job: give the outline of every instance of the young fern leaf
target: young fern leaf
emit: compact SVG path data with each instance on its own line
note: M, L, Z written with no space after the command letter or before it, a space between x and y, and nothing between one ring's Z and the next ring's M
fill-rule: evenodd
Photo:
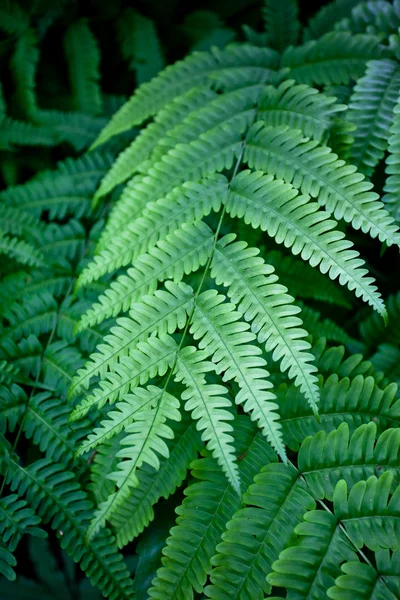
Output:
M197 86L205 84L228 87L232 85L236 88L235 75L249 72L249 79L253 79L257 75L258 82L264 82L268 79L272 80L279 65L279 55L271 49L258 47L244 44L239 47L232 46L222 50L214 47L210 53L196 52L186 58L165 69L155 78L151 81L142 85L126 104L116 113L108 124L103 130L93 146L93 148L105 142L112 137L141 123L164 107L176 97Z
M215 278L218 285L222 284L228 288L228 296L242 314L246 321L252 322L252 330L257 336L259 343L265 343L266 350L273 353L273 360L281 360L281 370L289 373L309 401L314 411L316 411L319 395L315 373L316 367L311 363L313 356L309 351L311 347L304 339L306 332L301 328L302 322L296 315L300 310L292 304L293 298L287 294L286 288L277 283L277 276L273 274L273 268L265 264L262 258L258 256L258 249L248 248L245 242L230 243L233 236L227 236L218 242L211 266L211 275Z
M286 79L276 87L266 86L258 106L258 118L269 126L277 126L286 125L292 129L300 129L304 135L319 141L323 139L330 128L337 112L345 110L346 106L342 104L336 104L336 98L324 95L308 85L297 85L293 79Z
M263 15L265 24L265 28L267 36L267 45L281 52L288 46L297 44L300 31L300 23L298 19L298 4L297 0L285 0L278 3L273 0L264 0Z
M135 261L135 267L128 269L127 274L116 279L87 313L82 316L80 328L85 328L101 322L111 316L116 316L122 311L127 311L135 301L136 302L145 295L152 293L156 290L159 281L171 278L177 283L181 281L185 275L195 271L201 266L205 265L211 252L214 238L214 234L206 224L200 221L188 226L184 225L164 240L159 241L148 253L141 256Z
M354 143L351 148L350 155L348 159L350 163L355 165L359 171L370 177L373 173L376 166L383 157L387 148L390 129L393 119L393 112L400 90L400 71L396 62L387 59L369 62L364 76L358 80L350 99L348 111L346 117L349 122L355 124L357 128L353 135Z
M95 115L102 112L102 102L101 93L99 85L100 74L99 70L100 58L100 54L98 45L85 19L82 19L73 23L68 29L64 38L64 47L69 70L69 76L73 94L74 108L84 113Z
M277 411L278 406L275 402L275 395L271 392L272 385L269 380L269 374L265 367L267 362L260 356L261 350L256 345L250 344L256 339L256 335L249 331L250 326L244 322L240 321L241 314L235 311L234 305L224 302L225 298L214 290L208 290L198 296L193 314L190 332L195 340L199 340L198 345L215 364L217 373L223 373L223 382L235 380L240 390L235 399L236 404L242 404L244 411L248 413L261 429L269 442L282 459L287 460L281 434Z
M93 538L122 504L130 497L130 489L138 486L139 482L136 472L144 463L158 470L160 466L159 454L165 458L169 457L169 450L164 440L173 438L174 434L170 426L166 424L167 419L178 421L182 418L179 411L179 401L163 389L153 386L149 386L147 396L145 400L137 394L136 399L137 408L134 421L124 429L128 435L121 440L121 449L117 455L122 459L117 466L118 470L108 476L116 482L118 489L104 502L97 508L87 532L87 540Z
M371 192L372 184L364 180L364 176L356 171L356 167L347 164L341 160L327 147L303 137L301 132L282 127L264 127L262 123L256 123L248 133L245 158L250 167L262 170L279 178L317 199L319 204L337 219L343 218L353 226L389 245L394 244L400 245L400 234L390 215L378 200L378 194Z
M162 563L149 591L150 598L157 600L187 600L193 597L193 590L201 594L211 567L211 560L226 523L240 506L241 500L228 482L216 461L207 453L205 458L196 460L191 464L194 481L185 491L186 498L177 509L178 516L177 525L171 529L171 534L163 551ZM235 451L241 458L239 465L240 478L246 490L252 482L253 478L265 464L278 460L261 433L256 433L246 417L236 417L235 422Z
M129 317L118 318L116 326L111 329L110 333L104 337L103 343L98 346L96 352L91 355L84 368L78 371L70 387L69 395L70 399L89 387L90 381L95 376L105 377L106 373L123 357L127 355L136 348L139 342L146 341L149 336L171 334L178 328L182 329L185 325L188 315L191 311L194 295L192 288L182 282L177 284L171 281L165 281L165 290L156 290L153 295L144 296L141 302L133 303L129 312Z
M178 355L176 381L182 381L186 387L181 399L185 401L184 409L191 413L193 419L197 421L197 429L202 432L202 440L207 442L207 447L218 462L235 491L240 495L240 482L238 466L234 456L233 439L231 433L234 429L228 422L234 419L233 414L226 409L231 408L231 402L226 396L227 390L220 385L206 383L205 373L214 370L214 365L206 360L206 352L196 350L192 345L180 351Z
M102 180L94 198L96 204L100 198L141 170L141 166L151 155L154 149L167 132L172 129L188 115L206 104L218 95L207 86L190 88L186 93L173 99L155 117L154 121L145 128L140 130L137 136L125 150L121 152Z

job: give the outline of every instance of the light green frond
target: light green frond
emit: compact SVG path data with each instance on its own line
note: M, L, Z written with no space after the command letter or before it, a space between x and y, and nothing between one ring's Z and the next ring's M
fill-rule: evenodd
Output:
M100 58L100 51L96 40L87 23L86 19L82 19L73 23L68 29L64 38L64 45L65 53L68 65L70 83L72 90L74 106L75 109L84 113L96 115L101 112L102 106L101 92L99 85L100 74L99 70Z
M263 121L266 125L273 126L286 125L293 129L300 129L304 135L320 141L332 125L332 121L337 112L345 110L345 105L335 103L336 98L320 93L317 89L304 85L296 85L294 79L286 79L277 87L267 86L264 91L258 107L258 118Z
M145 342L139 342L136 349L131 349L128 355L121 357L119 363L113 365L110 371L105 373L105 377L101 379L98 386L89 395L85 396L79 405L75 407L70 418L72 422L83 417L92 407L102 408L106 402L113 403L120 399L125 399L126 394L134 391L138 385L144 385L149 379L157 374L163 376L174 361L177 350L176 342L169 335L164 335L160 338L152 337ZM111 414L114 423L116 417L117 423L125 417L117 412ZM122 409L125 405L118 404L118 408ZM80 452L87 451L88 447Z
M162 563L149 591L150 598L157 600L188 600L193 598L194 592L201 593L211 569L211 561L226 524L241 504L241 500L227 481L216 460L207 456L192 463L192 473L194 480L185 491L186 498L177 509L178 516L177 525L171 529L171 534L163 551ZM278 460L261 433L256 433L246 417L237 417L235 421L235 450L240 457L239 470L244 489L247 489L260 469L268 463Z
M330 432L321 431L313 437L307 437L301 445L298 455L298 468L304 477L311 492L315 497L332 501L335 486L339 479L344 479L350 489L357 481L366 480L370 476L390 471L394 477L394 489L400 484L400 431L396 429L387 429L381 435L377 436L377 427L374 420L357 428L351 435L348 424L344 421L337 429Z
M211 585L205 589L207 597L216 600L224 600L230 597L239 600L261 600L272 590L264 577L271 571L271 565L277 558L280 552L292 538L294 528L301 520L305 511L314 508L315 502L303 485L299 482L296 469L281 464L273 463L262 468L260 473L255 476L253 483L243 497L245 507L238 510L226 525L226 530L222 536L222 541L217 547L217 553L212 560L214 567L211 573Z
M91 539L105 524L115 512L129 497L131 487L135 488L140 484L136 472L144 463L157 470L161 467L158 454L168 459L170 451L164 439L171 439L175 436L170 426L165 423L168 419L179 421L181 417L179 410L179 401L164 390L150 385L147 390L149 396L144 403L142 397L137 404L137 408L134 421L124 429L127 434L121 442L121 448L117 456L122 459L117 466L117 470L110 474L109 478L115 481L118 488L110 497L97 508L87 532L87 538Z
M155 117L154 121L145 128L141 129L137 136L125 150L120 154L104 177L94 197L94 202L98 201L101 197L110 192L113 188L122 183L139 171L142 164L148 159L159 142L169 130L173 129L176 125L184 120L187 115L198 109L216 97L217 93L206 86L191 88L184 94L175 98L164 107Z
M218 211L221 205L221 198L227 191L227 179L221 175L214 175L198 182L188 182L176 188L165 197L146 205L140 215L129 223L125 222L123 228L118 230L118 237L113 233L111 237L109 230L103 237L99 250L92 261L80 276L79 285L83 285L121 267L134 262L137 257L149 251L160 240L179 229L183 224L190 225L206 216L212 211Z
M228 287L228 296L244 316L245 320L252 322L252 330L257 336L259 343L265 343L266 350L273 353L273 360L281 360L281 372L288 370L289 375L301 389L315 411L319 399L319 395L315 373L316 367L311 363L313 356L309 351L311 347L305 340L307 333L301 328L302 322L296 315L301 311L292 304L293 298L286 293L287 289L278 283L272 267L266 265L255 248L248 248L245 242L229 243L233 236L227 236L218 242L211 266L211 273L217 283Z
M400 191L399 163L400 163L400 100L398 99L393 111L393 118L390 130L390 136L388 140L388 149L389 153L386 159L386 173L387 177L384 189L385 194L382 199L386 207L397 223L400 223L400 203L399 199Z
M223 123L207 134L187 144L178 144L148 169L147 174L139 178L134 177L125 188L120 201L115 207L111 214L100 243L102 248L108 247L115 238L117 231L119 236L126 229L133 220L142 215L142 211L147 207L150 202L154 202L164 197L177 186L190 181L195 182L202 178L232 167L241 150L242 144L242 131L233 129Z
M86 314L82 316L80 328L84 328L100 322L110 316L116 316L122 311L127 311L132 303L136 302L146 294L152 293L156 290L158 282L171 277L176 283L182 280L183 276L197 270L201 266L205 265L212 249L214 234L204 222L196 222L190 226L184 226L160 242L146 254L138 258L135 262L135 267L128 269L127 274L119 277L106 291Z
M370 60L377 59L388 54L379 44L379 37L365 34L354 35L347 32L329 32L318 39L307 42L300 46L286 48L282 56L281 67L286 67L290 69L290 74L297 82L312 85L332 85L348 84L350 80L359 78L365 71L366 63Z
M202 52L196 52L186 58L165 69L155 78L151 82L145 83L115 115L101 133L94 146L104 143L111 137L141 123L149 117L155 114L174 98L197 86L207 84L219 85L228 83L225 78L231 72L235 75L239 69L250 71L250 79L254 74L254 69L258 69L267 73L272 73L279 65L279 55L271 49L248 45L234 46L221 50L214 47L210 53Z
M360 229L383 242L400 245L400 235L393 219L378 200L379 196L371 190L373 186L352 166L339 159L328 146L319 146L317 142L304 138L301 132L282 127L264 127L260 122L253 126L248 135L245 153L245 159L250 167L262 170L279 178L317 199L319 204L337 219L343 219L356 229Z
M151 296L144 296L141 302L134 303L131 307L128 317L117 319L117 326L112 328L109 335L105 336L102 344L98 346L97 351L93 353L83 369L77 372L71 385L69 396L74 397L83 389L87 389L92 378L96 376L104 378L106 374L122 357L127 356L136 348L139 342L146 341L149 336L171 334L178 328L182 328L186 325L187 315L191 310L194 294L192 288L183 283L176 284L171 281L166 281L164 290L158 290Z
M240 495L240 483L238 466L234 454L232 431L233 427L227 422L233 420L233 414L227 410L231 407L231 401L226 397L227 389L217 384L207 384L204 373L214 369L213 364L206 360L206 352L198 351L192 346L188 346L179 352L178 356L176 380L184 383L186 388L182 394L182 398L185 402L184 409L191 413L192 417L197 423L197 429L202 432L202 440L207 442L207 447L218 462L235 491Z
M388 59L384 60L373 60L368 63L365 75L358 80L350 100L346 119L357 127L353 135L355 141L351 148L350 155L348 159L350 163L355 165L359 171L370 177L387 150L388 140L393 119L393 112L400 90L400 71L396 62Z
M276 398L271 389L272 385L269 379L269 373L266 368L266 362L261 356L261 349L252 343L256 340L256 335L249 331L250 327L247 323L240 321L241 314L236 312L233 304L224 302L226 298L215 290L208 290L198 296L192 319L190 331L195 340L199 340L198 345L215 364L217 373L223 373L223 382L233 380L237 382L240 391L235 398L235 403L243 405L243 410L248 413L261 429L266 438L282 459L286 460L285 448L282 442L280 427L278 420Z
M277 2L274 0L264 0L263 14L267 39L267 45L281 52L289 45L295 45L298 40L301 26L298 17L299 8L297 0L282 0L282 2Z
M169 455L168 459L160 457L160 468L157 470L144 464L137 473L139 485L131 491L131 495L126 501L113 515L110 521L115 531L118 546L123 547L137 537L154 518L154 506L161 497L168 498L182 482L187 475L187 471L191 462L197 458L197 453L203 445L193 423L175 423L170 424L174 432L174 440L166 440L169 448Z

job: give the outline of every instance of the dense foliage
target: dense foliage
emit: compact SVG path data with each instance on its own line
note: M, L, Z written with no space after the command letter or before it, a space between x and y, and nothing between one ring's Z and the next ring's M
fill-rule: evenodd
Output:
M333 0L310 17L295 0L265 0L263 5L226 14L228 25L215 13L202 9L180 18L172 3L168 19L121 3L94 3L87 15L78 2L2 2L1 7L0 169L2 174L0 240L0 578L1 598L89 598L177 600L212 599L312 598L393 600L400 597L400 292L399 287L400 199L400 0Z

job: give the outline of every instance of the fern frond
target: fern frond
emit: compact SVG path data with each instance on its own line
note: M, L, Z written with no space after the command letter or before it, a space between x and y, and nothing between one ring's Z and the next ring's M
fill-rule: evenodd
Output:
M163 551L162 566L158 571L149 591L150 598L157 600L187 600L193 597L193 588L198 594L202 592L207 576L211 570L211 560L226 524L241 504L241 500L231 487L216 461L207 454L206 457L192 462L192 474L195 480L185 491L186 498L177 510L178 516L177 525L171 529L171 534ZM242 457L239 463L240 478L245 489L252 483L253 478L265 464L276 461L276 457L261 433L255 433L247 418L241 417L235 419L235 451Z
M223 373L223 382L235 380L240 390L235 399L236 404L241 405L262 430L268 441L281 457L286 461L286 455L282 440L277 411L278 406L275 402L276 397L271 390L272 386L266 366L266 361L260 356L261 351L257 346L252 344L256 338L255 334L249 331L250 326L240 320L241 314L236 312L233 304L224 302L225 298L214 290L208 290L198 296L193 314L190 332L195 340L199 340L198 345L215 364L217 373Z
M359 4L360 0L334 0L327 5L322 6L316 14L310 18L305 34L305 39L315 38L319 38L324 34L332 30L332 26L338 21L350 15L353 8Z
M76 346L69 346L67 342L63 340L57 340L46 347L41 365L43 376L43 382L51 389L58 392L64 398L66 397L68 388L71 382L73 376L77 369L81 368L85 364L81 354Z
M130 489L138 487L139 483L137 471L144 463L157 470L161 467L158 455L168 458L170 452L164 439L172 439L174 435L170 426L166 424L167 418L178 422L181 418L179 410L179 401L166 391L155 386L150 386L146 389L129 397L136 402L135 420L125 428L127 434L121 442L121 448L117 455L122 459L117 466L117 470L108 476L116 482L118 489L104 502L97 508L87 532L87 538L91 539L105 524L115 512L130 496Z
M301 129L304 135L312 138L321 141L327 131L331 128L333 119L337 113L346 109L345 105L335 103L336 98L322 94L315 89L306 85L296 85L294 79L286 79L278 87L266 86L258 106L258 118L267 125L274 126L286 125L293 129Z
M384 373L387 378L391 381L393 381L400 385L400 350L398 347L388 344L380 344L376 353L371 358L371 362L375 369Z
M123 57L129 62L129 68L136 71L137 84L140 85L156 76L162 69L164 65L164 61L162 51L154 22L150 19L142 15L132 8L127 8L123 13L117 23L117 33Z
M39 52L37 46L37 39L36 32L32 29L26 29L17 40L15 48L11 61L11 68L14 78L16 90L15 93L17 102L21 111L28 119L33 117L38 110L36 94L36 84L35 80L37 65L39 58Z
M53 463L47 459L40 460L27 467L20 466L14 456L9 455L4 458L9 468L7 479L10 483L12 490L26 496L28 502L42 519L43 523L49 523L57 532L60 544L75 561L80 561L82 568L93 584L112 600L133 599L132 583L121 556L117 551L113 536L106 530L87 546L85 542L85 529L90 519L92 505L76 481L73 474L65 470L65 466Z
M290 69L290 75L299 83L310 85L335 85L348 84L351 79L356 79L363 75L367 62L384 56L388 54L384 48L379 45L379 37L371 35L363 34L354 35L348 32L328 32L317 40L312 40L300 46L286 48L282 56L281 67Z
M28 534L37 537L43 538L47 536L45 531L37 527L41 520L32 509L27 507L27 501L20 499L16 493L0 498L0 537L3 543L6 544L8 549L12 552L16 549L23 535Z
M382 38L386 38L392 33L396 33L400 25L400 9L397 0L392 3L385 0L368 0L360 3L352 8L351 13L348 17L343 18L335 24L335 29L350 31L354 33L362 33L366 32L370 33L379 34Z
M267 45L281 52L286 49L287 46L296 44L300 33L300 23L298 17L298 4L297 0L285 0L281 3L277 3L273 0L264 0L263 15L265 24L265 28L267 36Z
M327 596L334 600L345 600L348 596L350 592L353 600L372 600L375 598L379 598L383 600L396 600L400 593L400 580L398 567L400 555L399 551L391 553L390 551L382 549L375 553L376 569L370 564L362 563L358 561L344 563L341 567L342 574L337 577L335 581L335 585L327 590Z
M134 262L137 257L147 252L159 241L178 230L183 224L190 225L206 216L212 211L218 211L221 205L221 198L226 188L226 179L222 176L214 175L195 183L188 182L176 188L165 197L146 205L139 217L135 218L132 222L124 223L124 227L119 229L117 240L114 232L111 237L110 227L105 231L99 244L99 252L95 255L93 260L80 276L79 285L83 285L121 267ZM124 214L119 213L118 221Z
M373 350L380 344L384 342L390 343L394 345L400 345L400 333L397 327L386 327L382 319L376 313L372 313L359 324L359 328L362 339L369 349L369 350ZM389 323L394 323L399 322L400 318L400 292L399 292L388 297L386 301Z
M157 335L161 337L165 334L173 334L177 328L183 328L187 320L187 316L191 311L194 295L192 288L183 283L176 284L171 281L166 281L164 290L158 290L151 296L144 296L141 302L133 303L128 317L117 319L117 326L112 328L109 335L104 337L104 343L99 346L96 353L92 354L88 362L82 370L78 371L70 387L69 396L73 397L83 389L87 389L92 378L99 375L102 379L118 360L127 355L136 348L139 342L146 341L149 336Z
M176 380L184 383L186 388L181 397L185 402L184 409L191 413L193 419L197 421L197 429L202 432L202 440L207 442L207 447L218 462L235 491L240 495L240 483L238 467L234 454L232 431L233 427L229 423L234 417L232 413L227 411L231 406L231 402L226 396L227 390L220 385L206 383L205 373L214 369L213 364L205 360L207 354L203 351L198 351L192 346L188 346L178 353Z
M57 303L51 295L44 293L28 297L27 301L23 299L20 304L16 302L12 303L9 308L2 311L2 319L6 319L7 325L1 333L0 339L5 336L10 337L16 341L23 337L27 337L32 334L38 337L41 334L51 331L55 325L58 310Z
M113 365L110 371L105 374L105 378L100 381L99 387L83 399L81 403L71 412L71 421L81 418L93 407L102 408L106 402L113 403L117 400L124 397L128 392L133 392L138 385L144 385L149 379L157 374L164 375L175 359L177 349L177 345L173 338L168 335L164 335L159 338L151 337L145 342L139 342L136 349L130 350L129 355L122 357L118 363ZM119 403L117 408L122 412L109 413L114 423L125 419L125 409L130 410L131 401L125 399L128 404ZM110 426L104 423L104 429L106 434ZM95 430L94 436L97 440L99 431ZM88 450L91 446L81 450L81 452ZM136 402L137 398L133 397L132 401Z
M138 125L161 109L174 98L197 86L206 84L220 86L224 84L229 86L226 76L230 74L236 75L239 70L249 71L254 84L254 72L257 68L262 75L272 77L279 64L279 55L271 49L245 45L238 47L234 45L223 50L214 47L210 53L196 52L185 59L169 66L150 82L143 84L125 105L120 109L103 130L93 146L94 147L105 142L113 136ZM232 82L236 88L236 83Z
M273 360L281 360L281 372L288 371L289 375L301 389L315 411L319 398L315 366L311 362L313 358L309 351L311 346L304 339L307 333L301 328L302 320L295 316L300 310L292 304L293 298L286 293L287 289L277 283L277 276L273 274L273 268L265 264L262 258L257 256L259 252L256 248L248 248L245 242L230 243L233 237L228 235L217 243L211 267L211 275L215 278L218 285L222 284L228 288L228 296L244 316L245 320L252 322L252 330L257 336L259 343L265 343L266 350L272 353Z
M150 123L147 127L140 130L137 136L126 149L122 151L102 180L94 198L94 202L131 177L140 170L141 166L151 155L154 149L167 132L172 129L188 115L206 104L218 95L206 86L189 89L184 95L179 95L166 105L155 117L154 122Z
M74 105L75 109L84 113L95 115L102 112L102 104L101 93L99 85L100 74L99 70L100 56L98 44L85 19L81 19L72 24L68 29L64 38L64 47L69 70L69 76L72 89Z
M220 600L230 597L241 599L250 598L262 600L264 594L270 592L270 587L265 578L279 554L291 539L294 527L300 522L305 511L314 508L315 502L303 485L299 482L296 470L292 467L287 467L281 464L272 463L262 468L260 473L255 476L253 483L243 497L245 507L237 511L226 525L227 529L222 536L222 541L217 547L217 553L212 562L214 566L210 577L212 585L206 587L205 591L208 598Z
M10 581L14 581L17 576L13 568L17 565L17 561L11 552L4 547L0 546L0 574L7 578Z
M383 157L388 145L388 140L393 118L393 112L400 90L400 71L396 62L386 59L387 60L370 61L367 65L367 69L365 75L359 79L350 98L349 109L346 116L349 122L355 124L357 128L353 135L355 141L351 148L349 162L355 165L357 169L366 175L371 176L376 166Z
M302 318L304 326L307 332L315 338L322 337L329 341L333 341L344 344L350 344L352 338L346 333L345 329L341 327L334 321L330 319L322 319L319 311L312 309L301 302L296 303L299 305L302 311Z
M400 99L398 99L393 111L393 119L390 131L390 135L388 141L388 147L389 153L386 159L386 173L387 177L384 189L385 194L382 199L386 207L397 223L400 223L400 204L399 200L400 184L400 179L398 173L398 166L400 162Z
M161 497L168 498L182 482L185 478L190 464L197 457L197 453L203 445L193 423L189 425L185 423L171 423L174 434L174 439L167 442L169 449L169 455L167 459L161 457L159 470L143 465L138 474L139 485L131 491L131 495L126 501L113 515L110 520L116 536L118 546L123 547L139 535L143 530L154 518L154 511L153 507Z
M212 249L214 234L204 222L196 222L192 225L184 226L158 243L148 254L144 254L135 261L135 267L128 269L127 274L121 276L115 281L111 285L87 313L82 317L80 327L84 328L100 322L110 316L116 316L122 311L127 311L131 305L147 294L153 293L157 287L157 282L169 278L173 279L177 283L182 280L183 276L197 270L201 266L205 265Z
M366 480L370 476L390 471L394 477L394 488L400 484L400 436L399 429L387 429L377 438L377 425L372 421L357 428L350 437L349 425L344 421L337 429L330 432L321 431L314 436L305 438L298 453L298 468L304 477L311 492L315 497L332 501L334 490L338 480L344 479L350 489L357 481Z
M147 174L141 177L134 177L126 186L119 203L115 206L101 240L101 249L111 244L118 230L119 236L135 218L139 217L150 202L154 202L162 198L176 187L186 182L195 181L226 169L230 169L241 150L243 130L235 130L223 123L203 136L187 144L179 144L151 166L148 170Z
M321 423L318 423L306 401L294 386L289 388L283 386L276 391L279 403L284 442L292 449L297 450L299 446L307 436L314 435L322 430L328 433L336 429L343 423L347 423L351 434L356 428L365 423L376 422L382 431L390 427L397 428L400 418L400 401L396 399L397 385L392 383L382 388L376 384L372 376L355 375L351 380L347 375L340 378L336 373L329 376L321 387L321 397L319 409Z
M51 127L39 125L6 117L0 121L0 140L1 149L11 149L15 146L55 146L61 142L61 135Z
M301 132L282 127L265 127L260 123L253 126L248 135L245 153L245 159L252 168L260 169L300 188L302 192L318 199L318 203L337 219L343 218L353 226L389 245L394 244L400 245L400 234L390 215L378 200L378 194L371 192L372 184L364 180L364 176L356 171L355 167L341 160L326 146L318 146L317 142L304 138Z
M13 259L22 264L34 266L42 266L44 258L41 252L30 244L29 243L14 237L7 236L5 232L0 228L0 255L4 254L11 259Z

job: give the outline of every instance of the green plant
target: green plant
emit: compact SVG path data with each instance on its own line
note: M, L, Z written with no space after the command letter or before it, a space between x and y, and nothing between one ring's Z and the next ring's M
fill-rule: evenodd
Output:
M186 19L184 27L197 49L219 40L219 46L189 55L146 82L163 64L154 23L128 9L119 25L121 55L137 73L138 88L94 137L83 131L82 146L67 138L51 111L39 109L35 97L33 29L16 30L11 17L27 24L8 7L7 31L19 34L13 60L19 101L30 120L26 127L50 127L57 144L66 141L82 154L0 193L3 210L1 252L8 256L1 285L0 404L2 492L0 572L12 580L15 549L22 535L43 536L51 526L64 549L108 598L192 599L319 598L396 598L400 595L399 544L400 406L396 382L400 381L399 296L393 270L378 251L398 262L399 232L398 146L400 2L338 0L320 10L304 28L296 1L264 1L264 31L243 27L244 41L231 43L232 29L205 11ZM71 87L70 107L87 116L97 128L105 100L100 88L99 48L87 22L81 18L67 25L64 42ZM143 66L141 36L150 39L149 65ZM126 548L133 576L133 581L118 549Z

